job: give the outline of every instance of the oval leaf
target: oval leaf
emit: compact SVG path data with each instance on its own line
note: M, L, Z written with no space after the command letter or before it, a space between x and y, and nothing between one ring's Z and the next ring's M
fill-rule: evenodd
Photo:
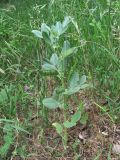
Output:
M70 88L73 88L78 85L79 81L79 74L80 73L77 72L73 73L73 74L70 80Z
M80 120L81 116L81 112L79 111L77 111L73 116L72 114L71 121L71 122L76 123Z
M32 30L32 32L35 36L39 38L43 38L42 33L40 31L36 30Z
M56 123L51 124L56 128L57 133L60 134L62 133L63 129L62 125L56 122Z
M57 54L54 53L54 55L53 53L50 59L50 61L55 67L58 63L58 59L59 61Z
M86 77L87 76L83 75L80 80L80 85L83 85L86 81Z
M52 98L46 98L44 99L43 100L43 105L46 107L50 109L55 109L59 107L59 102Z
M67 128L70 128L76 126L76 123L67 121L62 124Z
M67 40L65 41L64 42L62 50L62 53L66 51L70 48L70 42Z
M74 53L76 53L78 49L76 48L78 47L73 47L61 53L61 58L62 60L71 55Z
M77 86L73 88L74 87L64 90L66 91L62 94L68 95L71 95L75 93L79 92L80 88L81 89L79 85Z
M54 65L47 63L46 63L42 65L42 69L45 70L49 70L53 71L57 69L56 68Z

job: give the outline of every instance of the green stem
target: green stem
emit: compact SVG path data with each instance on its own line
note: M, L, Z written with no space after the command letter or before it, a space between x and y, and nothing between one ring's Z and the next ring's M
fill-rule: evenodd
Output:
M68 136L67 133L67 129L68 128L64 127L64 134L62 139L63 141L64 148L66 151L67 147ZM66 109L67 107L66 108L67 102L67 98L64 94L63 96L63 102L64 106L63 109L64 123L67 119ZM61 77L61 79L62 87L65 88L65 82L64 73Z

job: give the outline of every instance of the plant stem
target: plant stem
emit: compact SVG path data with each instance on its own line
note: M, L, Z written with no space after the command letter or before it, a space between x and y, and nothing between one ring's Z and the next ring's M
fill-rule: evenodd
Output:
M64 106L63 104L63 109L64 123L67 119L66 108L67 103L67 99L66 95L63 95L63 102ZM62 139L63 141L64 148L66 151L67 147L68 136L67 133L67 129L68 128L64 127L64 134ZM65 88L65 79L64 74L62 74L61 79L62 87ZM64 66L64 61L63 64Z

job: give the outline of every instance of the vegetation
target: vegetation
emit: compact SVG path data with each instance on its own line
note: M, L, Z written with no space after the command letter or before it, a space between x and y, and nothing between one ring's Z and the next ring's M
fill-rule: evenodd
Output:
M111 160L114 158L119 159L120 157L120 104L120 15L120 5L119 0L65 0L67 1L59 0L19 0L21 1L14 0L6 1L4 0L0 2L0 159L25 159L29 160L34 159L62 159L81 160L85 159L90 160Z

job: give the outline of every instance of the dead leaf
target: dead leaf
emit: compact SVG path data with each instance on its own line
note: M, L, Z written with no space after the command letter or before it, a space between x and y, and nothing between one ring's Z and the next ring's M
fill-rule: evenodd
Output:
M118 154L120 154L120 144L116 143L118 144L113 144L113 148L112 149L113 153Z
M80 140L84 140L84 136L80 133L79 134L79 138Z
M108 136L108 133L106 132L101 132L104 136Z

